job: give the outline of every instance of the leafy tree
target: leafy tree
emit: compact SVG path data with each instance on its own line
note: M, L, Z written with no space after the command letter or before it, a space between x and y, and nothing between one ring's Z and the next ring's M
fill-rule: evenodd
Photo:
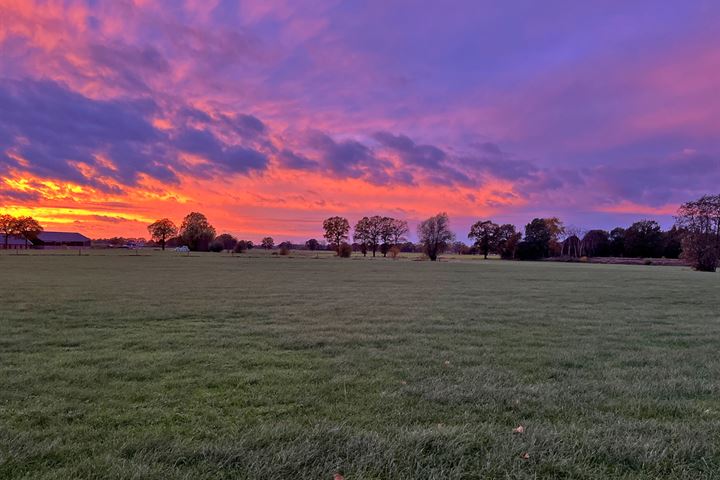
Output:
M609 245L610 255L614 257L620 257L625 256L625 237L626 229L619 227L612 229L609 235Z
M219 242L223 246L223 250L232 251L235 247L238 242L237 238L230 234L224 233L215 238L215 242Z
M474 244L486 260L489 253L497 250L498 231L499 227L498 225L489 220L484 221L479 221L472 225L467 238L474 239Z
M443 252L447 247L449 243L453 241L455 237L450 228L448 215L443 212L427 219L418 225L418 236L423 246L424 251L431 261L436 261L439 254Z
M347 240L350 229L350 225L347 219L343 217L335 216L324 220L323 225L323 229L325 230L324 237L334 248L339 255L340 250L340 246L343 241Z
M525 228L525 236L523 244L532 244L531 246L525 245L522 246L522 254L528 259L539 255L537 258L547 257L551 255L556 255L560 253L561 249L559 240L565 229L561 221L555 216L550 218L534 218Z
M185 243L190 249L195 251L202 250L207 250L211 241L215 238L216 232L214 228L203 214L198 212L190 212L184 219L180 229L180 235Z
M28 216L24 216L17 219L16 228L16 233L25 239L25 245L27 246L29 241L35 241L40 233L43 231L43 227L33 218Z
M582 243L582 249L585 255L591 257L599 257L608 256L610 252L610 236L608 232L600 229L593 229L595 230L590 230L583 236Z
M680 228L676 225L673 225L669 231L663 233L663 257L676 259L679 258L682 252L682 241L686 233L685 228Z
M374 216L372 217L364 217L358 221L355 227L355 231L353 237L355 241L359 241L367 249L371 250L374 258L380 245L380 240L384 222L385 222L384 218L379 216ZM362 253L365 255L366 251Z
M307 250L314 251L318 250L320 247L320 242L317 240L313 238L314 239L310 239L305 242L305 246Z
M404 237L409 233L408 222L403 220L390 218L386 227L387 229L387 236L388 242L393 246L397 246L401 244L405 239Z
M657 257L661 256L663 245L663 234L660 226L655 220L642 220L632 224L625 232L625 254L631 257Z
M270 250L274 248L274 242L273 238L268 236L269 237L264 237L261 241L261 248L268 250Z
M165 250L166 242L169 238L176 236L178 233L178 228L172 221L166 218L158 220L147 227L152 239L156 241L160 244L162 250Z
M692 265L697 270L715 272L720 256L720 195L706 195L695 201L688 202L680 207L676 220L678 225L686 231L682 244L682 254Z
M499 254L504 259L511 259L515 258L517 246L522 236L521 233L517 232L514 225L510 224L502 224L497 229L495 244L495 253Z

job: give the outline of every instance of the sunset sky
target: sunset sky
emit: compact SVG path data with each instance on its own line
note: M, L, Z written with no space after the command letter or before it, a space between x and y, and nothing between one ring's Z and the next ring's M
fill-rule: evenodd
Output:
M643 218L655 218L668 227L679 203L720 190L720 1L467 1L135 0L0 1L0 211L35 216L47 229L78 231L94 238L114 235L147 236L146 224L166 216L179 223L188 211L203 211L218 230L254 240L269 233L278 241L320 238L322 218L339 214L355 222L360 216L380 214L416 221L445 210L460 238L466 237L468 225L481 218L522 226L535 216L557 215L567 224L583 228L624 226Z

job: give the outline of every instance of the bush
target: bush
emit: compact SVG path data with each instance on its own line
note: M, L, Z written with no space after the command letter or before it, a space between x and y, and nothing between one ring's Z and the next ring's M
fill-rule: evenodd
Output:
M284 245L280 247L279 251L279 255L286 256L290 254L290 249L286 246Z
M222 242L217 241L213 241L209 246L209 250L212 252L217 252L215 253L221 252L224 250L224 246Z
M234 253L243 253L248 249L247 242L243 240L239 240L236 244L234 248Z
M543 245L537 242L532 242L522 241L517 244L516 258L520 260L538 260L544 257L544 250Z
M394 246L389 249L389 254L392 259L397 259L399 256L400 252L400 248L396 246Z
M342 258L347 258L351 257L352 253L352 246L346 243L342 243L339 248L338 251L338 256Z

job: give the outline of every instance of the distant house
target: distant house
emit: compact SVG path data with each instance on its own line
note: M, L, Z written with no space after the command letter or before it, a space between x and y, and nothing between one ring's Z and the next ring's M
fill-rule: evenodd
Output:
M22 237L10 235L7 242L7 249L24 249L33 247L33 242L29 241ZM5 249L5 235L0 233L0 249Z
M37 237L35 244L36 247L43 248L74 247L91 247L91 239L79 233L73 232L60 232L42 231Z

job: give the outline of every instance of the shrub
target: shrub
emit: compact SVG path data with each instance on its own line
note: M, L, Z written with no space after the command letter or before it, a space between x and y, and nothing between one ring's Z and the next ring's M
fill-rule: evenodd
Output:
M209 250L212 252L217 252L215 253L221 252L224 250L224 246L222 242L217 241L213 241L209 246Z
M343 242L338 250L338 256L342 257L343 258L347 258L351 257L352 253L352 249L351 245L348 244Z
M399 256L400 252L400 248L396 246L394 246L389 249L389 254L392 259L397 259Z
M284 245L280 247L279 251L279 255L286 256L290 254L290 249L286 246Z

